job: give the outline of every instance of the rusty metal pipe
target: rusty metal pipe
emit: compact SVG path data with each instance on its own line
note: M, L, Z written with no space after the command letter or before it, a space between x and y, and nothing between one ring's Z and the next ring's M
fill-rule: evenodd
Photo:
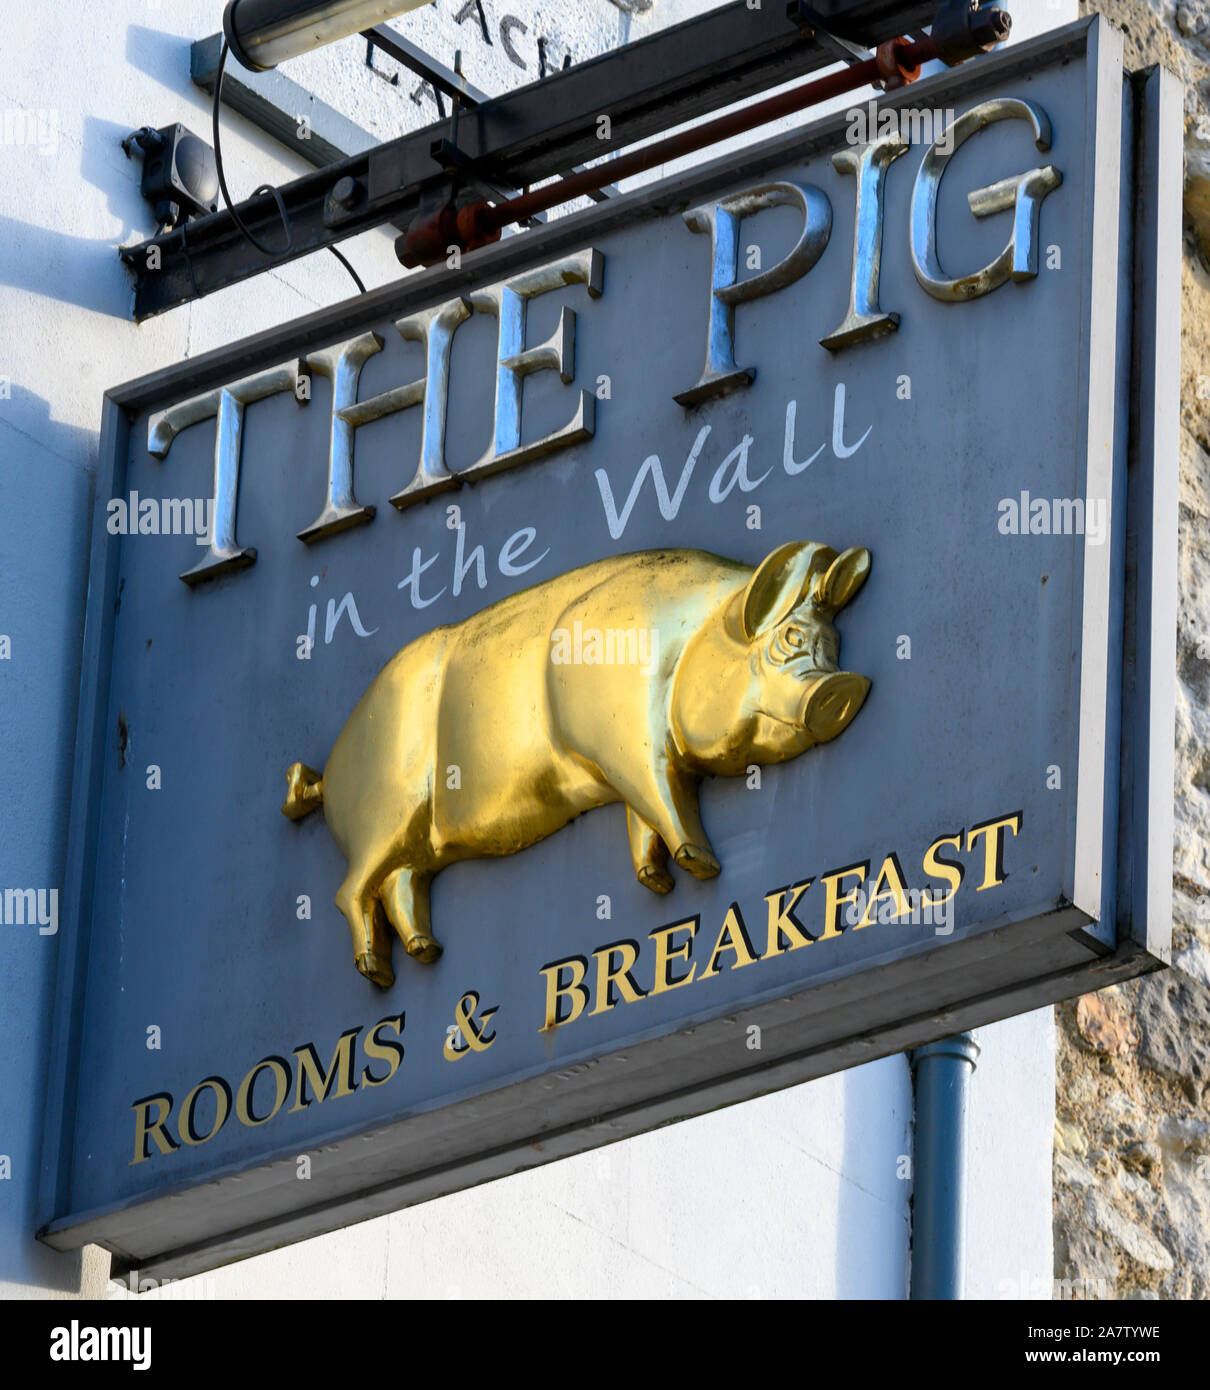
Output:
M889 91L915 81L922 65L938 56L931 38L915 42L900 38L880 45L873 58L783 92L519 196L494 204L479 202L456 209L448 205L436 217L414 227L397 242L397 253L405 266L428 265L445 257L452 244L468 252L495 241L503 227L596 191L610 184L686 155L863 86L877 84Z

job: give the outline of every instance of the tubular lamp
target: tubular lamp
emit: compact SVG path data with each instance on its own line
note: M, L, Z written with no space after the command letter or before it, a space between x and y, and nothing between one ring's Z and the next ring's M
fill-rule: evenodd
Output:
M244 67L254 71L267 71L284 61L338 40L374 27L391 18L429 4L432 0L229 0L223 16L223 29L231 52Z

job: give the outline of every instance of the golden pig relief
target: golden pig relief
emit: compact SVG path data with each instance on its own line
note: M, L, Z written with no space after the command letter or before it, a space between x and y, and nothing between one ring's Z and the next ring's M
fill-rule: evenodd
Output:
M623 801L636 879L657 894L673 889L669 860L701 880L721 872L701 822L697 792L703 775L739 776L751 766L783 762L841 733L860 709L870 686L867 677L838 669L839 639L832 619L859 590L870 570L870 552L796 541L779 547L756 568L696 550L647 551L600 560L499 601L457 625L440 627L403 646L371 683L347 721L321 774L299 762L290 766L284 815L297 820L322 804L328 826L350 867L334 899L351 926L356 968L382 988L393 984L391 927L401 936L410 957L432 963L441 953L430 924L429 887L436 872L463 859L513 854L552 834L585 810ZM602 632L649 634L651 658L602 664L555 658L568 633Z

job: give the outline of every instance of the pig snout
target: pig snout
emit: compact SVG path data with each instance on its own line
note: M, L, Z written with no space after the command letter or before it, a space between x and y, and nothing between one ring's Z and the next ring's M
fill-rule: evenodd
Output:
M801 721L815 742L825 742L834 739L848 726L863 704L870 687L870 681L861 674L838 671L811 676L808 681L808 690L802 705Z

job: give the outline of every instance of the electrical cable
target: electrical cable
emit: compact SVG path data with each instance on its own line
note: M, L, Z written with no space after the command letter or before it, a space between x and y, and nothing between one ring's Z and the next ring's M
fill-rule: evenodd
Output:
M268 255L288 254L294 247L294 234L280 191L272 185L264 184L253 191L253 198L262 194L271 194L276 202L287 239L285 247L275 248L262 243L250 230L236 211L226 183L220 143L220 116L221 96L225 67L229 51L229 43L224 38L216 73L212 111L212 132L217 176L225 207L242 234L261 254Z
M333 246L328 248L338 261L340 261L348 271L362 294L368 293L366 287L355 269L341 251Z
M276 204L287 239L284 247L272 247L259 240L246 225L236 210L226 182L220 142L220 119L221 97L225 69L230 44L224 38L216 72L212 110L212 133L217 176L224 204L238 229L247 241L264 256L288 255L293 249L295 242L294 231L280 191L277 187L264 183L253 191L252 198L264 195L272 196ZM362 294L367 293L366 286L348 259L332 245L328 249L347 270Z

